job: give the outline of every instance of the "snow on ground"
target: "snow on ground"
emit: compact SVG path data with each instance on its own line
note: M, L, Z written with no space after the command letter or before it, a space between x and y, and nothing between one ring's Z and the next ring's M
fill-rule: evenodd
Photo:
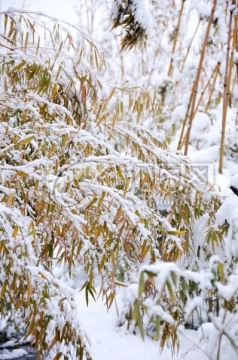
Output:
M12 351L10 351L6 349L4 350L2 350L0 354L0 358L1 360L12 359L18 359L23 356L29 354L23 349L15 349Z
M101 298L97 299L96 304L91 298L88 308L84 298L84 293L82 292L78 295L79 313L83 327L84 328L91 343L91 347L92 355L94 360L179 360L208 360L208 357L202 352L189 340L182 335L180 339L180 350L177 355L172 356L171 349L165 349L161 354L160 350L159 343L148 338L146 338L144 342L139 335L135 335L128 333L124 327L118 327L118 318L115 303L108 312ZM197 331L190 330L186 330L186 333L189 338L197 339ZM119 312L122 307L121 293L117 297L117 305ZM230 356L228 360L233 360Z

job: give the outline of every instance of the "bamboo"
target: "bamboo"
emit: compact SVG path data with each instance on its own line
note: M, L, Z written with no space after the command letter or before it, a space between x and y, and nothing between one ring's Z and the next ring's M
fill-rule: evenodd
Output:
M236 16L235 19L235 29L236 27L235 36L235 48L237 53L238 51L238 16ZM235 80L238 88L238 61L236 64L236 75ZM238 124L238 110L237 108L236 119L236 127Z
M230 47L232 31L232 24L234 9L234 7L231 7L230 10L229 24L228 31L227 49L226 54L226 60L225 75L223 91L223 103L222 120L221 139L219 157L219 173L222 174L223 170L224 151L225 135L226 126L227 112L230 96L230 83L232 67L233 60L233 56L232 55L230 59ZM237 0L232 0L232 5L235 5L236 1Z
M194 89L194 85L193 83L193 87L191 92L189 101L187 109L183 123L182 130L180 136L178 145L177 149L178 151L181 150L184 142L183 140L184 138L184 134L187 122L187 121L189 114L191 103Z
M177 43L179 30L180 28L182 16L185 2L185 0L182 0L181 6L178 19L178 23L177 26L175 30L173 46L172 51L171 60L170 58L170 63L168 71L168 76L171 77L173 73L173 64L175 51Z
M192 101L188 127L186 136L185 141L185 149L184 154L187 156L189 143L192 124L194 117L194 113L197 95L198 90L198 86L202 69L203 61L204 61L205 53L207 45L211 27L213 22L214 14L216 8L217 2L217 0L213 0L213 4L206 31L205 36L202 47L199 63L195 80L193 90Z
M218 68L219 68L219 63L217 63L217 64L208 80L202 92L201 93L201 94L195 109L194 116L195 116L202 101L204 93L205 93L211 82L213 78L214 78Z
M187 49L187 51L182 63L180 70L181 73L183 70L187 59L192 46L194 40L198 31L200 23L201 23L201 19L200 19L197 25L192 38L190 43Z
M219 73L220 67L220 61L217 65L217 68L214 78L211 88L210 93L209 95L207 104L205 108L205 112L207 112L209 108L211 101L211 100L214 90L217 78Z

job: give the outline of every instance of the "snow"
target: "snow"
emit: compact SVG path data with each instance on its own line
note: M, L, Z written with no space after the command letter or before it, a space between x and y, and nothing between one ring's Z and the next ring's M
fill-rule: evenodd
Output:
M12 153L12 158L0 166L2 181L6 184L19 173L25 177L44 185L56 205L62 205L61 214L73 223L75 229L84 240L82 255L89 251L97 268L96 256L101 256L82 231L88 220L80 212L90 204L92 194L97 198L105 199L106 211L97 218L96 222L113 233L118 230L114 220L118 209L122 209L129 223L136 227L141 240L153 237L153 226L148 230L147 225L140 223L141 218L149 218L151 213L147 203L132 192L119 189L106 183L96 183L97 176L80 181L75 191L81 192L79 214L72 212L70 208L74 199L71 194L62 192L69 183L80 179L81 171L90 168L93 174L106 172L113 166L126 166L159 174L161 184L165 179L175 185L184 181L186 186L199 180L197 176L180 180L176 173L158 167L157 162L173 164L173 168L186 159L175 156L179 128L185 117L189 100L189 86L196 75L200 42L211 8L207 1L191 1L185 12L186 20L193 8L197 8L197 15L203 19L202 28L184 66L184 71L181 75L179 69L182 60L177 53L185 51L192 37L187 35L187 23L183 24L179 36L184 38L181 42L181 51L177 48L173 54L169 54L168 37L173 42L177 21L178 12L174 11L171 0L160 2L158 12L161 27L168 23L164 38L157 34L148 45L148 52L142 51L142 64L137 63L137 57L113 57L114 46L104 46L104 52L109 52L108 71L102 70L100 86L95 82L98 69L92 71L92 87L96 89L100 106L113 89L105 82L118 76L120 67L138 87L138 102L152 90L156 110L150 110L150 98L146 104L148 111L140 117L128 108L119 111L121 118L114 120L111 116L120 102L124 100L123 95L117 95L105 105L106 127L103 122L96 123L96 114L92 99L87 99L85 107L90 109L89 118L91 122L85 130L76 126L70 111L60 104L53 104L42 96L29 92L22 103L20 97L12 97L10 86L6 92L11 100L8 105L11 110L27 110L35 120L33 135L26 133L27 123L20 127L14 117L0 125L0 129L4 142L10 133L16 135L16 143L8 145L1 151ZM229 190L230 185L238 188L237 145L236 123L237 119L237 89L234 85L235 98L231 98L231 107L228 111L224 166L223 174L217 175L220 146L222 103L222 77L225 67L223 51L212 54L214 44L210 44L210 60L203 65L202 76L198 89L199 95L204 96L194 117L189 146L189 160L194 167L205 166L211 168L205 193L212 197L214 184L218 200L222 203L218 211L209 208L202 216L192 213L188 229L191 233L191 251L195 251L188 261L188 270L179 267L177 263L163 262L142 266L140 270L154 271L156 291L162 292L172 272L197 283L201 291L212 290L213 271L232 260L232 256L238 257L237 231L238 197ZM0 206L2 226L9 239L9 248L14 249L15 272L20 263L29 272L33 286L38 282L54 285L69 302L65 307L63 314L59 311L57 300L49 297L45 304L44 313L54 315L47 330L52 334L57 324L61 329L67 320L71 322L77 331L86 330L94 360L151 360L155 359L172 360L171 348L165 348L161 354L159 344L147 336L143 342L138 333L133 334L124 326L119 326L124 303L132 304L138 298L137 268L130 276L130 283L125 291L118 290L117 298L108 312L100 296L95 303L92 298L87 308L83 293L76 295L75 284L71 278L69 287L67 281L57 279L43 267L37 267L39 260L31 244L36 234L29 234L30 216L35 211L27 204L25 209L29 216L24 216L18 208L11 207L10 200L15 194L15 188L9 189L4 185L0 185L5 200ZM198 331L186 330L181 327L179 331L180 348L173 358L179 360L202 360L217 354L220 337L227 324L222 309L217 317L210 315L210 322L205 322ZM82 145L102 150L81 159L81 153L70 152L67 156L73 161L61 168L61 177L50 169L58 159L57 154L42 156L32 161L31 154L36 154L45 136L48 155L47 141L53 145L66 134L75 150ZM135 18L147 33L152 33L153 19L148 0L131 0ZM206 239L206 228L218 231L225 223L231 226L223 238L225 263L220 257L221 249L210 252ZM237 290L236 268L225 282L215 281L216 289L222 298L230 301ZM208 96L205 85L218 60L222 64L209 111L205 112ZM175 244L179 250L183 250L181 238L172 235L176 232L169 214L162 218L159 210L156 219L171 236L169 240ZM212 29L212 38L217 48L224 49L226 36L226 24L220 20L221 10L218 6L216 14L220 23L216 30ZM167 310L149 297L145 302L151 312L170 324L174 324L174 320ZM65 54L64 61L66 79L62 75L61 84L67 87L68 78L74 78L76 69L70 65L72 60L71 54ZM14 225L21 229L29 257L27 261L17 257L21 254L18 245L22 240L8 220L11 215ZM221 359L237 359L227 339L221 339ZM56 115L55 123L42 123L42 111L37 111L37 103L49 106L49 115ZM204 298L196 296L186 303L185 315L202 306ZM24 355L24 349L15 349L10 353L7 348L0 351L0 360ZM159 141L170 140L172 144L168 150L155 146L152 137ZM170 59L174 61L174 74L168 77L164 64L168 63ZM114 123L111 138L118 136L120 144L108 141L107 132L112 122ZM26 53L21 52L7 56L17 62L25 59ZM106 278L104 286L107 286L107 273L115 264L108 263L100 273ZM88 62L83 60L76 76L87 73ZM206 261L195 258L198 246L206 253ZM132 141L133 146L122 151L116 150L125 141ZM75 97L81 99L80 84L75 81ZM28 142L29 146L20 153L13 148ZM141 151L140 158L146 158L150 153L150 161L137 160L137 149ZM101 233L96 240L98 246L103 244L104 238ZM32 188L25 196L26 200L35 194ZM21 156L25 152L30 160L21 162ZM183 228L185 222L182 216L177 226ZM40 176L41 168L47 169L47 175ZM235 338L237 327L233 324L231 329ZM15 31L22 29L20 23L16 22ZM159 258L160 253L157 247L153 254ZM36 196L43 198L44 192L38 191ZM69 301L75 296L77 307ZM164 94L165 105L161 107L161 98ZM83 273L78 275L81 281L87 275ZM153 52L154 41L159 52ZM238 62L238 55L235 51L234 62ZM71 32L65 28L65 33L71 37ZM66 118L71 121L71 126L65 123ZM10 12L14 15L15 8L10 8ZM121 0L117 0L118 4L126 4ZM55 75L52 65L51 77ZM197 269L192 268L196 260ZM66 240L65 248L70 247ZM35 11L35 15L44 13ZM43 231L40 225L37 231ZM171 282L171 287L177 286Z
M146 30L148 34L150 34L152 30L153 18L149 10L149 0L133 0L135 9L135 18L138 23Z
M211 5L206 3L207 2L201 1L200 0L197 4L197 7L198 13L201 18L205 17L209 17L210 15L211 9Z
M150 8L149 0L132 0L130 5L130 9L133 14L134 14L135 20L135 21L139 23L141 27L145 30L147 34L151 34L153 27L153 18L150 11L149 6ZM128 2L120 0L115 0L117 1L113 3L112 8L112 14L115 19L118 15L118 6L121 6L122 8L126 8Z
M6 349L2 351L0 349L0 360L15 359L16 359L20 357L28 354L26 350L22 349L15 349L11 351L10 351Z
M237 174L233 176L232 177L230 180L230 186L232 186L238 189L238 174Z
M192 132L193 130L196 132L201 134L202 133L206 131L209 132L210 130L211 125L211 121L208 115L204 113L198 111L194 118L192 128Z
M217 224L222 225L226 221L230 224L232 224L233 221L237 219L238 209L238 198L236 195L232 195L227 198L219 209L216 215Z
M112 305L108 312L100 297L95 304L92 299L88 308L81 293L78 302L82 306L79 306L79 312L82 323L90 340L92 355L95 360L122 360L130 360L134 359L139 360L158 360L158 358L165 360L172 359L169 348L161 356L159 345L158 343L148 338L143 341L138 334L136 335L131 334L123 328L119 328L119 319L117 313L116 304L119 310L122 305L122 300L117 297L117 303ZM178 360L182 357L180 356L173 358ZM195 357L190 359L192 360L199 359ZM186 340L183 345L187 345Z
M166 348L162 353L158 342L153 340L148 337L143 341L139 334L133 335L123 327L119 327L120 321L117 311L121 310L124 302L123 297L123 291L119 291L116 301L108 311L100 296L95 303L91 298L87 308L83 292L78 295L76 301L78 304L80 318L91 344L91 351L94 360L149 360L199 360L208 360L207 355L202 352L196 344L197 338L197 331L191 330L183 330L180 336L180 348L177 354L171 355L171 348Z

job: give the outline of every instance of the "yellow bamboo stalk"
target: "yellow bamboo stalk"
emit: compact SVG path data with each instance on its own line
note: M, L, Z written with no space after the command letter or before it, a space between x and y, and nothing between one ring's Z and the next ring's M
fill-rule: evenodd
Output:
M237 53L238 51L238 16L236 16L235 19L235 27L236 31L234 32L235 38L235 48ZM236 75L235 80L238 88L238 63L236 63ZM237 109L236 118L236 127L238 124L238 111Z
M175 51L177 43L179 30L180 28L182 16L185 2L185 0L182 0L181 6L179 14L177 28L176 26L174 37L172 52L171 56L170 63L168 71L168 76L171 77L173 73L173 64Z
M178 145L177 149L178 151L182 149L183 144L184 134L188 118L191 105L193 93L194 85L193 83L193 87L191 92L189 101L187 109L183 123L183 124L180 136Z
M223 102L222 121L221 138L219 156L219 173L222 174L223 170L224 151L225 135L226 126L227 112L230 96L230 87L231 75L233 64L233 59L234 55L231 54L231 58L230 55L230 47L232 32L232 24L234 9L234 7L230 7L230 13L228 29L227 51L226 52L226 60L225 75L223 91ZM236 0L232 0L232 5L236 5Z
M204 61L207 44L212 23L213 23L214 13L216 8L217 2L217 0L213 0L212 10L211 11L203 43L198 67L196 76L194 84L193 91L192 101L188 127L185 140L185 149L184 154L187 156L189 143L192 124L194 117L195 111L195 107L198 89L199 82L202 69L203 61Z
M238 51L238 15L236 15L234 20L235 20L234 28L233 43L233 50L234 48L237 53ZM234 79L232 85L232 92L233 94L234 90L236 83L238 86L238 62L235 63L236 69L236 71Z

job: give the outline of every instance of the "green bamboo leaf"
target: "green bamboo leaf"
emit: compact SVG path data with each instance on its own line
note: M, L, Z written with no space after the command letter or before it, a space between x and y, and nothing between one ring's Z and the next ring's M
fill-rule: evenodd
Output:
M169 235L173 235L177 236L185 234L187 232L184 230L179 230L181 231L177 230L171 230L167 232Z
M141 298L144 291L144 274L143 270L140 274L139 282L138 295L139 299Z
M15 72L19 71L20 69L26 65L26 61L24 60L16 66L14 67L12 71Z
M133 307L133 317L136 322L138 326L139 331L142 338L144 340L145 335L143 326L142 317L140 311L140 305L139 300L135 300Z

